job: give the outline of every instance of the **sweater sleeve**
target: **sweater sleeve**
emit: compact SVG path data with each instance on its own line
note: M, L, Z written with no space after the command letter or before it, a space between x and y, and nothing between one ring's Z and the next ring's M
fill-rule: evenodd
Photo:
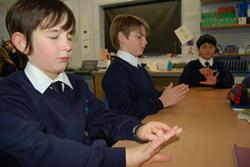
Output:
M89 91L89 98L88 96L89 102L89 107L90 111L88 115L87 131L88 131L90 136L92 139L105 138L105 139L109 144L113 144L119 140L124 139L130 140L134 140L134 136L132 132L134 127L139 124L141 123L139 119L135 117L133 117L126 115L121 115L117 113L112 111L106 110L103 103L100 101Z
M35 108L30 99L29 99L21 92L17 90L9 89L7 85L0 86L0 129L1 133L0 140L0 150L15 158L18 163L22 166L29 166L52 167L58 166L63 167L91 167L108 166L106 167L115 166L125 166L125 152L124 148L109 148L103 140L98 140L92 143L92 145L86 145L62 136L56 135L56 131L50 133L46 132L46 127L40 119L39 121L39 116L34 112Z
M135 99L137 100L132 100L132 95L133 97L135 93L134 89L137 89L134 87L136 86L131 83L131 77L121 70L114 70L113 68L112 72L108 73L106 72L105 76L102 83L105 94L108 100L109 107L115 112L123 115L127 115L134 116L140 119L141 120L147 116L148 115L156 113L163 108L163 104L161 102L158 98L159 97L142 97Z
M219 70L218 73L219 73L215 87L216 88L231 88L233 86L234 82L234 78L231 72L226 70Z
M192 67L192 66L190 63L186 65L180 77L179 83L183 83L187 84L191 87L201 86L200 85L200 81L204 81L205 79L205 77L200 73L198 69Z

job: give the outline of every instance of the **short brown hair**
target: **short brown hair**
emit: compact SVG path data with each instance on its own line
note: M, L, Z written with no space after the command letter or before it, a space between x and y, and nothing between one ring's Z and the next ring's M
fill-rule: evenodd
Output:
M110 37L112 45L114 49L118 50L120 46L118 39L118 33L121 32L128 38L128 37L130 33L131 32L137 29L141 26L144 26L146 30L147 36L149 35L150 31L149 25L147 23L143 18L132 15L126 14L122 14L124 15L119 15L115 16L112 22L110 30Z
M32 32L39 27L39 28L44 29L50 28L55 26L61 23L66 16L67 20L61 29L66 30L70 30L70 33L73 34L75 33L75 19L73 13L69 8L69 7L59 0L19 0L8 10L6 18L6 24L8 32L11 37L15 32L19 32L23 34L26 38L27 43L26 44L25 49L29 48L29 53L33 51L32 42Z

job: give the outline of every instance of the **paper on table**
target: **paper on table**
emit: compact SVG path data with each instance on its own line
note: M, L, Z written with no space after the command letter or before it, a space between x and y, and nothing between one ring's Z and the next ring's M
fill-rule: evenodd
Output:
M237 116L238 119L245 119L249 122L247 123L250 123L250 115L248 114L246 114L239 112Z
M191 33L185 25L182 25L182 26L178 28L174 31L178 38L182 44L182 45L193 39L193 35Z

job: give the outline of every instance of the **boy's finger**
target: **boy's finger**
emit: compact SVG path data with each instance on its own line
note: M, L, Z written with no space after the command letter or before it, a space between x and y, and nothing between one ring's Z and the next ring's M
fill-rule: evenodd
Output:
M169 161L171 159L169 155L163 154L156 154L152 159L153 162L158 162Z
M176 127L172 129L168 132L166 133L161 137L164 137L165 141L167 141L174 136L175 136L181 133L182 131L182 129L177 127Z

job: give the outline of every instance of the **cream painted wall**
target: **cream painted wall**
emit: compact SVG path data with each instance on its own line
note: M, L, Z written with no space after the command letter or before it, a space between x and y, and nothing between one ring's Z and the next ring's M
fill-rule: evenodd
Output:
M104 35L102 27L103 21L103 14L102 7L106 5L111 5L117 3L129 2L138 1L142 0L63 0L73 11L75 15L77 22L77 28L74 47L73 56L69 66L76 69L81 67L82 60L98 60L99 56L100 48L104 47ZM188 27L188 28L194 36L194 40L195 42L201 33L207 33L200 31L200 21L201 11L205 12L211 10L215 10L216 7L222 4L208 5L201 7L200 0L182 0L182 23ZM236 39L240 39L238 43L250 44L249 39L245 38L244 37L248 36L250 29L242 30L233 30L209 31L208 33L215 35L219 43L223 43L223 40L227 44L231 44L229 43ZM0 39L2 35L6 39L8 39L8 35L5 26L4 20L6 9L0 7ZM185 44L182 48L182 54L181 58L182 60L186 58L187 60L192 59L186 55L188 48ZM150 58L149 61L155 61L154 58ZM223 5L228 5L224 2ZM239 38L242 36L243 38ZM195 45L194 48L195 51Z
M82 60L99 60L100 48L104 48L104 38L103 19L103 12L102 8L103 6L115 4L127 2L139 1L141 0L66 0L66 3L71 7L75 14L77 18L77 30L75 45L74 55L70 64L70 67L75 68L80 68ZM182 0L182 23L186 25L193 35L195 40L200 36L200 13L201 11L200 0ZM187 59L187 61L191 58L186 56L188 48L185 44L182 48L182 53L183 57L180 59ZM151 58L147 61L157 61L153 58ZM104 64L105 67L105 61Z
M2 40L2 38L5 40L9 39L9 36L6 29L5 24L5 19L6 9L1 7L0 8L0 26L1 24L0 29L0 40Z
M122 3L127 2L140 1L138 0L83 0L79 0L79 25L80 33L79 44L77 49L82 53L82 60L95 59L99 60L100 48L104 48L104 29L102 28L104 23L103 15L103 11L102 7L104 6ZM188 28L194 36L195 39L200 36L200 0L182 0L182 21ZM185 44L182 48L182 55L186 55L188 47ZM85 30L89 31L87 35L81 32ZM150 61L155 61L151 57ZM70 64L73 66L77 66L76 64ZM78 66L81 64L78 61ZM86 46L88 46L87 48L86 50Z
M104 47L104 35L102 27L103 23L103 14L102 7L106 5L111 5L116 3L120 3L136 1L142 1L140 0L63 0L73 11L75 15L77 22L77 28L74 47L73 56L69 67L77 69L81 67L82 60L98 60L99 56L100 48ZM182 22L188 27L195 37L198 37L200 34L199 22L200 18L200 0L182 0ZM4 21L5 17L6 9L0 8L0 30L2 37L3 35L5 40L9 38L6 30ZM183 55L185 55L187 50L185 45L183 48Z
M81 59L76 60L78 61L73 61L70 65L74 68L79 68L81 64L81 60L99 59L99 55L100 49L104 47L104 41L103 18L103 12L102 7L108 5L120 3L136 1L141 1L139 0L79 0L79 7L78 5L79 15L79 32L78 36L76 49L77 53L81 53ZM200 35L200 13L201 11L200 0L182 0L182 23L185 24L194 36L194 39L197 39ZM185 44L182 48L182 55L187 55L188 48ZM154 61L152 58L149 60ZM89 33L83 33L84 31Z

